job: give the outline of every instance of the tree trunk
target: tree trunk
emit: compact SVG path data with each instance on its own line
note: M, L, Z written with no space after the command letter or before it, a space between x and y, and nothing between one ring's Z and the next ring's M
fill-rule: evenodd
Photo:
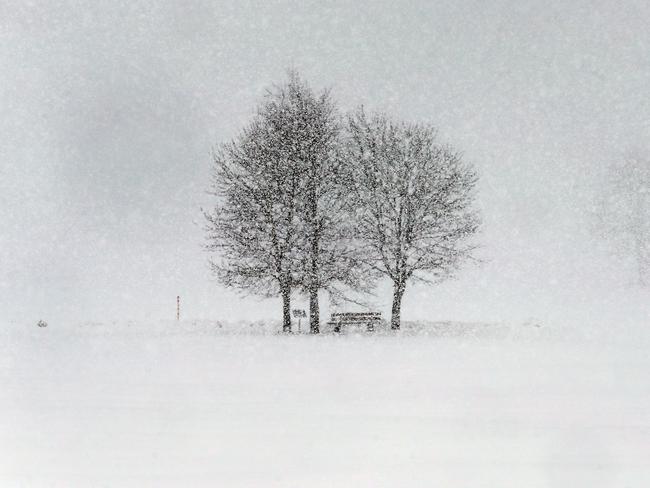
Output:
M320 238L317 220L317 201L315 196L311 194L310 205L310 219L312 226L310 257L310 281L309 285L310 305L310 333L315 334L319 333L320 329L319 324L319 303L318 299L319 281L319 242Z
M319 323L319 310L318 289L310 289L310 333L316 334L320 332Z
M291 333L292 329L291 318L290 303L291 291L289 287L287 287L282 289L283 313L283 329L282 329L284 333Z
M394 284L393 301L392 305L391 326L391 330L400 330L400 323L401 303L404 292L404 285L400 284Z

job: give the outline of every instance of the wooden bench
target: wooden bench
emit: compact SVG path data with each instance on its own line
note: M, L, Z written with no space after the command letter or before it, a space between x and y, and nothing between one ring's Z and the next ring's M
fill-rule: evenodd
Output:
M381 320L381 312L348 312L346 313L333 313L329 322L327 324L333 326L334 332L339 333L341 332L341 327L348 325L366 325L367 331L374 331L376 326Z

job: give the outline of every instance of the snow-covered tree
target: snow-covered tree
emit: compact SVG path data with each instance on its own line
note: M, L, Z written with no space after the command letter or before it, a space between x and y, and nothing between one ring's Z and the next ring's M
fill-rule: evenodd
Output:
M285 147L283 154L299 171L296 217L299 225L297 236L297 279L301 289L309 298L310 320L310 331L317 334L320 330L319 291L325 290L335 299L343 297L341 287L359 288L364 286L365 268L360 266L358 250L352 244L352 226L347 210L348 191L341 178L346 161L342 158L341 143L342 124L328 90L316 95L296 72L291 72L288 83L276 88L273 96L280 114L277 121L277 130L281 135L279 143Z
M463 162L460 154L437 143L434 130L427 126L395 122L383 115L367 116L362 108L348 118L348 134L347 154L350 174L348 180L356 213L357 235L363 247L367 264L377 272L389 277L393 284L393 297L391 327L399 330L401 305L407 282L411 279L438 281L450 276L471 253L474 248L470 239L477 231L480 221L474 205L477 176L469 164Z
M290 290L295 289L308 295L310 304L310 332L319 333L319 290L326 290L335 298L342 296L340 286L358 288L363 284L365 267L359 266L358 250L352 246L350 217L346 214L347 187L342 184L340 176L345 161L341 156L341 123L328 91L317 95L292 71L288 81L269 90L254 120L235 141L221 146L215 155L215 173L213 191L221 200L214 212L208 214L209 250L219 251L219 258L211 265L223 284L267 296L279 293L283 298L284 330L290 330Z
M213 212L206 212L208 239L207 249L216 253L210 265L221 284L263 296L281 296L283 304L283 331L291 332L291 290L296 284L297 261L296 254L299 231L297 216L299 185L302 168L288 156L292 150L293 141L286 139L283 100L269 93L254 119L234 141L219 146L213 156L214 162L212 192L219 200Z
M597 221L597 231L598 237L605 239L612 247L615 252L630 260L634 268L635 280L640 286L647 286L650 282L650 159L636 153L628 155L609 168L599 199Z

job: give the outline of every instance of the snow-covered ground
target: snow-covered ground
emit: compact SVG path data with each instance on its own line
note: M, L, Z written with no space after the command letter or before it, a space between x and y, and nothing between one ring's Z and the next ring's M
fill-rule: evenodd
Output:
M542 324L408 324L403 333L281 336L261 324L241 327L206 322L52 325L48 327L9 324L0 331L0 486L113 487L209 486L240 487L524 487L650 487L650 334L641 327L631 330L556 329Z

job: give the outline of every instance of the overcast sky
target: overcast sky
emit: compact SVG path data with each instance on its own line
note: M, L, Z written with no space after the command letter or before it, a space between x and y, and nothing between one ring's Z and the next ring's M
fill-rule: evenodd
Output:
M126 1L0 2L0 318L13 321L78 321L174 317L176 294L182 295L184 317L246 319L279 316L279 301L242 299L212 281L206 264L200 207L209 205L210 147L232 137L247 122L268 85L283 80L287 67L296 67L315 89L330 87L343 112L361 104L407 119L439 126L441 140L463 151L481 172L480 203L484 216L482 267L465 269L456 280L436 288L417 287L407 291L403 312L404 319L507 319L509 315L542 317L548 309L625 284L626 275L597 248L589 234L589 212L599 172L629 148L650 150L650 2L617 0L304 2ZM390 295L381 287L375 303L384 311L390 307Z

